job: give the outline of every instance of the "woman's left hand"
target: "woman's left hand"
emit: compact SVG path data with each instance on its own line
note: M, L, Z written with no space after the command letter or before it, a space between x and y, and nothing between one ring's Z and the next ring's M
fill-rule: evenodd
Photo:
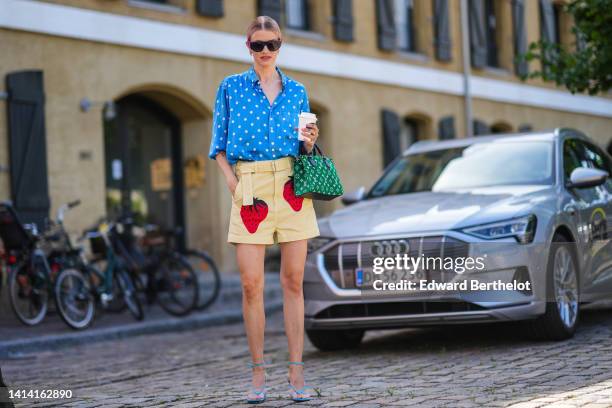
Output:
M305 138L304 142L304 146L308 153L311 152L318 137L319 131L318 126L314 123L308 123L301 131L302 136Z

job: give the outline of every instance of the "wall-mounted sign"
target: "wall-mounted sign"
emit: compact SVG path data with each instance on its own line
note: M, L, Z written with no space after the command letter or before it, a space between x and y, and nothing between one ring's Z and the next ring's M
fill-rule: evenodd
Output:
M184 173L185 171L185 182L186 188L190 189L194 189L199 188L203 186L205 177L205 173L204 169L205 161L203 155L197 155L186 159L185 164Z
M151 174L151 187L153 191L169 191L172 187L172 177L171 160L168 158L160 158L152 161L150 166Z

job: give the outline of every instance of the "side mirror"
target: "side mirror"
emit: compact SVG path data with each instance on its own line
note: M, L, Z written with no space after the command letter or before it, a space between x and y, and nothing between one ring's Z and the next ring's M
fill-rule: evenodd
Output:
M342 203L346 205L349 205L362 200L364 198L365 194L365 188L366 187L362 186L355 190L347 193L342 196L341 199Z
M602 170L582 167L578 167L571 172L570 179L566 184L566 188L583 188L594 187L603 184L609 176L607 172Z

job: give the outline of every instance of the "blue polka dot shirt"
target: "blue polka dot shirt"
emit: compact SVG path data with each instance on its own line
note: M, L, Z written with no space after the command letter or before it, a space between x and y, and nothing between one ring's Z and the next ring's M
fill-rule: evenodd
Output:
M214 160L220 151L225 151L229 163L233 164L240 160L251 161L272 160L287 156L297 156L300 150L304 149L297 137L298 116L300 112L310 112L308 96L304 85L286 75L277 66L276 69L282 80L282 89L271 104L262 89L253 66L247 71L225 77L218 87L213 117L211 145L208 156Z

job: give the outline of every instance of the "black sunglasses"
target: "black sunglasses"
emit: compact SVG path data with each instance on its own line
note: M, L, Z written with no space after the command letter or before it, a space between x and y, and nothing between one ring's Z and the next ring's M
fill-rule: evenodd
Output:
M256 41L250 42L248 43L251 50L255 52L259 52L263 51L265 45L266 47L267 45L268 50L272 52L273 52L279 49L282 41L279 39L275 40L265 41Z

